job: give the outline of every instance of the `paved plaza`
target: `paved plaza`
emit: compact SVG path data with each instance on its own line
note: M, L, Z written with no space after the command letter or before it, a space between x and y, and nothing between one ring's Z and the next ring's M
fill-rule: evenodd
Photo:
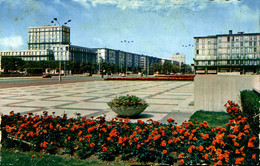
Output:
M191 116L194 111L194 82L188 81L89 81L87 82L83 82L60 84L48 85L32 86L9 88L4 88L0 89L0 112L4 114L9 114L10 111L19 112L26 115L29 111L35 114L42 114L43 111L47 111L50 113L55 112L55 115L61 115L65 113L70 117L75 117L75 113L81 113L82 116L91 117L106 116L107 121L117 116L116 114L110 110L106 103L112 100L115 96L130 95L135 95L144 99L149 103L149 107L139 116L135 119L131 119L132 122L136 122L136 119L148 120L149 119L158 120L164 123L171 117L175 119L180 124Z

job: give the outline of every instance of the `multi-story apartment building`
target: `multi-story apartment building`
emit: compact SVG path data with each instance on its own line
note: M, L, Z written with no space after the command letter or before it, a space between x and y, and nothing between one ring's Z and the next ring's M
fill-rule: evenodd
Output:
M238 32L237 34L233 34L231 29L228 34L224 34L209 36L198 37L194 37L195 43L195 53L194 64L196 74L215 74L219 72L240 72L241 74L245 74L258 73L259 75L260 69L260 33L248 33Z
M49 49L53 50L54 54L54 60L70 61L85 62L90 62L98 60L95 58L96 54L92 49L84 47L76 46L71 45L70 38L70 27L69 27L62 25L61 26L57 25L47 25L49 26L33 27L29 27L28 30L28 48L29 50L36 49Z
M140 60L143 55L127 52L119 50L117 50L106 48L96 48L97 55L99 60L102 59L106 62L117 65L117 66L131 68L143 68L143 67Z
M178 53L171 55L170 59L173 61L175 61L179 62L179 66L181 66L182 63L185 64L185 55L183 54Z

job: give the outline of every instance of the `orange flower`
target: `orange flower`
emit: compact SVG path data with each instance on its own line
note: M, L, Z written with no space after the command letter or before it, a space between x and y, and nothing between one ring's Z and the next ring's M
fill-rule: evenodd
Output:
M154 148L151 148L150 151L154 152L155 151Z
M172 118L169 118L167 121L168 123L176 121Z
M235 142L234 141L234 146L239 146L239 143Z
M45 141L41 143L40 146L40 147L47 148L47 144L49 144Z
M252 157L252 159L256 160L256 154L253 154Z
M163 152L161 152L165 155L167 152L167 150L163 150Z
M107 137L107 141L110 141L112 138L111 137Z
M206 154L202 157L206 158L204 159L207 160L209 159L208 154Z
M171 133L174 135L176 135L178 133L175 131Z
M76 149L74 150L78 149L79 146L76 146L74 149Z
M181 161L180 159L180 164L183 165L185 163L183 159Z
M238 158L235 160L235 164L240 164L241 165L244 160L244 158Z
M188 148L188 152L191 153L192 153L192 148Z
M91 148L95 146L95 143L91 143L90 146Z
M161 143L161 146L166 146L166 143L164 139Z
M172 140L168 140L168 144L171 144L172 142Z
M81 130L78 134L79 137L82 133L82 132Z
M193 133L197 132L197 129L193 129L192 132Z
M161 136L159 133L157 136L156 134L153 138L153 140L156 140L160 138Z
M248 141L250 142L248 142L248 147L253 148L251 147L255 147L254 146L253 142Z
M102 149L103 152L106 152L107 150L106 146L105 148L104 146Z
M82 141L82 137L80 137L79 140L80 143Z
M68 136L68 140L72 139L70 138L72 137Z
M204 147L202 146L200 146L196 149L199 151L203 151Z
M223 165L221 160L218 161L218 162L213 165Z
M118 140L118 144L122 144L123 142L123 137L119 137Z
M182 159L184 155L183 153L180 153L178 157L180 159Z
M137 145L137 149L139 149L141 147L138 143Z

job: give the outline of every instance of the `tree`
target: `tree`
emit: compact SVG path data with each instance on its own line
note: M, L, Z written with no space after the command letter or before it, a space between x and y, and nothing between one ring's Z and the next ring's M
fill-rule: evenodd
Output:
M155 63L154 65L153 63L152 69L153 73L159 72L160 73L161 73L162 67L163 66L159 63Z
M173 64L172 70L175 74L176 73L180 72L180 69L178 64Z
M172 63L170 62L165 62L162 67L163 71L163 73L168 74L172 71Z
M15 57L11 57L3 56L1 60L1 65L4 70L4 72L8 72L10 70L19 70L23 69L24 64L24 60L23 62L22 58Z

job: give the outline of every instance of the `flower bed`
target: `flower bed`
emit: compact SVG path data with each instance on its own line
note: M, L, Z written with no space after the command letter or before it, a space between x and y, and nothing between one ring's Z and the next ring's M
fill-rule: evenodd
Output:
M115 156L120 156L122 160L127 160L134 157L137 161L148 161L171 164L177 160L182 164L200 164L204 163L209 164L220 165L224 164L229 165L257 165L259 154L258 144L259 138L254 136L246 117L243 117L237 104L230 101L226 104L227 111L230 115L230 119L225 128L221 127L213 128L208 125L206 121L201 124L186 122L177 127L172 118L168 119L169 125L164 125L157 121L149 120L145 122L138 120L136 124L129 123L127 117L125 120L116 118L107 123L104 117L100 117L96 119L83 117L73 118L68 119L65 115L61 117L50 115L46 112L41 116L34 116L29 113L27 117L12 112L8 115L2 116L3 138L3 145L10 148L15 146L24 150L44 151L51 154L62 153L76 154L82 159L86 158L94 154L103 160L114 160ZM9 137L15 137L16 140Z
M146 80L151 81L155 80L160 81L192 81L194 80L194 76L173 76L169 77L109 77L104 80Z
M155 75L155 77L186 77L189 76L194 77L196 76L191 74L189 75Z

